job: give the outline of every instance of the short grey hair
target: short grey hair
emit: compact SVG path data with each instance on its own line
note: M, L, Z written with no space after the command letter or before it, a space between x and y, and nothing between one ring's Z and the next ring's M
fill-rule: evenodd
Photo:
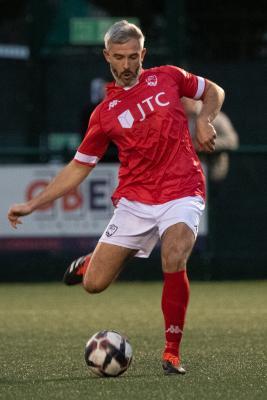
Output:
M122 44L127 42L131 39L136 39L140 42L140 47L143 48L144 46L144 42L145 38L140 28L135 25L136 24L130 23L126 20L122 20L113 24L106 33L104 37L105 48L108 49L110 43L115 43Z

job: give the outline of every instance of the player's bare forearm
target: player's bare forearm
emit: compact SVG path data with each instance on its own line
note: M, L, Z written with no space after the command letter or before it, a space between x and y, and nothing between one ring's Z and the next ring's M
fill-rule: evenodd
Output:
M208 120L209 123L211 123L215 117L216 117L220 110L224 101L225 95L224 91L221 87L214 83L208 80L206 80L206 85L205 90L202 97L203 105L199 114L197 120Z
M43 192L42 192L36 197L29 202L33 212L36 209L61 197L68 192L79 185L82 182L92 169L92 167L89 167L72 160L67 166L62 169L59 173L49 184Z
M42 192L35 197L29 201L25 203L15 204L11 206L8 212L8 218L12 226L16 229L16 225L22 223L19 218L23 216L31 214L35 210L61 197L65 194L79 185L88 175L93 168L76 162L72 160L67 166L62 169L59 173L48 185Z
M201 111L198 116L196 120L196 139L200 150L208 152L211 152L215 150L215 144L216 132L212 124L213 120L219 112L222 106L225 97L224 90L219 86L212 82L207 80L206 83L206 87L204 93L202 97L203 105Z

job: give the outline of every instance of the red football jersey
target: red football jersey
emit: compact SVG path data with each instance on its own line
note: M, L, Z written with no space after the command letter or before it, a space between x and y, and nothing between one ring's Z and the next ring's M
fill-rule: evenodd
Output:
M110 142L114 142L118 149L120 163L119 176L119 184L112 197L114 204L122 197L135 201L150 204L159 204L182 197L199 195L205 198L205 187L203 171L193 146L189 132L187 120L180 101L182 96L198 99L202 96L205 86L205 80L174 66L161 66L142 71L137 84L129 88L118 87L114 82L107 86L107 96L96 108L91 116L86 134L74 158L78 162L88 165L94 166L104 154Z

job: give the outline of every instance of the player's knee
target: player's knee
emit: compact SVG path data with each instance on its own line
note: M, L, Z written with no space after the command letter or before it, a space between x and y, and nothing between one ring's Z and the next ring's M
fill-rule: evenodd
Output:
M173 251L169 251L165 254L162 257L162 267L164 272L176 272L182 270L186 268L187 260L187 253L181 249L174 249Z
M103 283L96 280L90 279L89 279L86 277L84 277L83 284L83 286L86 291L91 294L96 294L101 292L106 289L107 285L106 285Z

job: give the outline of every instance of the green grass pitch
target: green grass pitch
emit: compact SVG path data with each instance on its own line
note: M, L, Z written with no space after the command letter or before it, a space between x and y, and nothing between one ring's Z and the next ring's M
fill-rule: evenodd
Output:
M0 284L0 399L7 400L71 399L84 400L143 399L154 400L185 399L214 400L267 399L266 359L267 337L267 317L266 313L267 281L256 281L252 282L192 282L191 287L191 297L182 349L183 362L189 372L184 376L163 376L160 361L163 343L163 322L160 308L161 290L161 283L118 282L101 294L91 296L86 294L81 287L67 287L60 283L42 284ZM92 334L101 329L114 329L126 334L129 338L134 350L134 359L128 371L119 378L99 378L89 374L83 356L85 343Z

